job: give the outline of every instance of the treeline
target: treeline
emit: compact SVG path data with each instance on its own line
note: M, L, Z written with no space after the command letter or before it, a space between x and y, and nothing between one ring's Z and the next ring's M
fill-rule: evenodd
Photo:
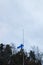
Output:
M0 44L0 65L23 65L23 62L24 62L24 65L42 65L42 58L41 56L40 53L37 53L36 55L35 51L32 50L30 50L28 54L26 51L24 51L24 49L20 49L20 51L16 52L18 50L14 51L14 53L12 51L15 50L15 46L14 46L14 50L12 46L10 46L9 44L5 45L2 43ZM12 49L13 49L13 50Z

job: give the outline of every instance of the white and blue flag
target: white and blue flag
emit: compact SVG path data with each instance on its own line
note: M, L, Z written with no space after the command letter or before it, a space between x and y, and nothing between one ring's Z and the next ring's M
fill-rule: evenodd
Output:
M19 48L23 49L24 45L22 44L16 48L20 49Z

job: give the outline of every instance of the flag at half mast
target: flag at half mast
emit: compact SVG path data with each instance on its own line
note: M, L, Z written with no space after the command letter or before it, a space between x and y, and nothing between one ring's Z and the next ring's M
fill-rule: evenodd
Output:
M16 48L20 49L19 48L23 49L24 45L23 44L19 44L21 45Z

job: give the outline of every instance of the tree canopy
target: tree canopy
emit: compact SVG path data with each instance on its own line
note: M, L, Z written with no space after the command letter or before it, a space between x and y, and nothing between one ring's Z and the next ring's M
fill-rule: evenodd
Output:
M28 53L25 51L23 50L25 49L19 49L21 50L16 53L16 51L14 51L14 55L12 52L12 48L14 48L9 45L10 44L4 45L2 42L0 45L0 65L23 65L23 61L24 63L24 65L42 65L41 60L42 59L38 58L40 57L40 53L39 52L39 57L37 58L35 52L32 50L31 49L29 53ZM15 48L13 49L15 50ZM14 47L15 47L15 46L14 45ZM28 55L29 54L29 57Z

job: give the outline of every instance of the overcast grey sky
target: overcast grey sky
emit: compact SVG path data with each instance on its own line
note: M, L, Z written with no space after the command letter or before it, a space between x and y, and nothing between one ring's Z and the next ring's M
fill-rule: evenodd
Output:
M24 29L24 44L26 49L30 49L29 48L34 45L36 46L39 46L40 49L43 50L43 0L0 0L0 44L1 42L5 43L9 43L13 42L17 45L16 46L20 44L21 42L22 44L23 38L22 29Z

